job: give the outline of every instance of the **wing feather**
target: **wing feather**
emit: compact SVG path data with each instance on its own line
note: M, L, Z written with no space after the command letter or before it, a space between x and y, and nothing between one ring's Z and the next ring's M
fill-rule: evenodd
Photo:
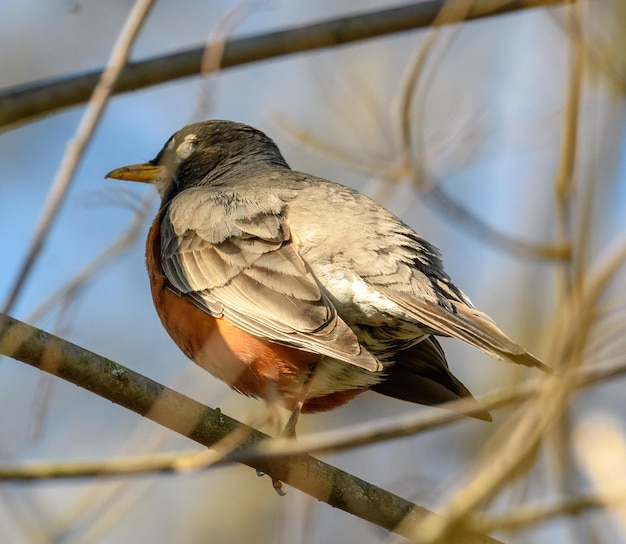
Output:
M387 259L385 273L368 273L364 270L365 281L377 289L392 301L405 313L418 323L422 324L430 334L444 335L458 338L490 355L500 359L504 358L516 363L536 367L549 372L550 368L531 355L499 329L488 315L475 309L467 296L454 285L444 270L438 250L408 229L401 225L390 239L401 249L396 250L397 259L391 266ZM382 259L385 254L384 247L379 253Z
M272 195L255 196L220 192L198 187L184 191L173 199L163 217L161 227L161 257L163 269L174 290L191 298L197 306L216 317L223 317L244 331L263 338L336 358L371 371L382 371L382 364L360 345L355 334L339 316L317 279L295 248L284 214L285 205Z

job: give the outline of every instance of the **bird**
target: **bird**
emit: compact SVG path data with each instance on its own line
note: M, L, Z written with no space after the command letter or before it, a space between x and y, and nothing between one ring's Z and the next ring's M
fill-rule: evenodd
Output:
M105 177L154 184L162 202L149 230L146 245L146 263L154 305L165 330L186 356L236 391L292 410L286 432L294 434L298 414L333 410L368 390L398 399L431 407L461 398L477 403L469 415L491 422L491 416L452 373L437 337L455 337L496 358L549 371L549 367L508 337L488 315L478 310L445 272L439 250L376 201L350 187L291 169L272 138L249 125L223 120L210 120L187 125L170 137L152 161L116 168Z

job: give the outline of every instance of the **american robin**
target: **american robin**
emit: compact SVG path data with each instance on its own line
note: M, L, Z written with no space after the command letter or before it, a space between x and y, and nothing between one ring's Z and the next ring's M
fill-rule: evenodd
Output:
M163 200L147 238L146 260L154 304L163 325L176 344L189 358L240 393L280 404L293 411L292 424L300 411L309 413L334 409L367 390L414 403L435 405L463 397L473 398L467 388L453 375L435 335L456 337L491 355L529 366L548 368L505 335L487 315L475 309L467 296L454 285L444 270L439 251L381 205L350 187L291 170L275 143L263 133L247 125L227 121L214 120L188 125L172 136L153 161L112 170L106 177L154 184ZM491 421L490 414L477 408L473 416Z

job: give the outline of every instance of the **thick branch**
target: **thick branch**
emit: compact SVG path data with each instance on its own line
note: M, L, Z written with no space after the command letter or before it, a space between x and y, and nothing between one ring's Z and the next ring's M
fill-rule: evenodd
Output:
M222 414L114 362L8 316L0 313L0 353L29 364L66 380L150 419L201 444L210 447L237 433L242 438L233 448L233 454L270 437ZM249 460L244 463L270 476L275 480L284 482L332 506L404 536L410 535L416 523L431 513L427 510L307 455L279 458L261 458ZM454 542L498 544L496 540L484 535L467 535Z
M325 48L423 27L430 25L447 0L429 0L410 5L314 23L306 26L228 41L225 45L221 68L227 68L309 50ZM0 127L29 120L71 106L85 102L92 92L101 74L100 69L87 73L34 83L6 90L0 94ZM205 46L181 52L153 58L127 65L119 78L114 92L119 93L134 90L201 73L201 62ZM467 16L468 20L502 14L529 8L562 4L564 0L475 0Z

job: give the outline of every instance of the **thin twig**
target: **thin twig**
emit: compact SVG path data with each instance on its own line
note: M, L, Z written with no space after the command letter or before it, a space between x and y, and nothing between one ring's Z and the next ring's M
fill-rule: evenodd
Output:
M212 27L207 38L204 51L200 63L200 73L203 79L198 94L198 100L194 112L191 116L192 120L203 119L207 117L215 98L211 101L211 94L209 90L210 76L214 73L219 71L222 64L226 45L230 36L236 29L254 10L258 2L250 0L238 4L221 17Z
M441 509L444 513L443 517L437 519L428 517L415 528L414 537L415 542L421 544L437 544L447 542L458 530L464 530L468 520L477 508L493 498L506 484L525 472L532 466L542 441L561 415L563 405L572 397L571 375L550 376L546 381L546 385L532 401L528 403L512 417L509 424L502 426L490 441L482 455L482 460L470 478Z
M433 28L416 54L410 66L400 98L400 140L402 144L402 156L406 171L410 173L414 186L440 210L453 220L471 230L480 240L517 257L524 258L561 260L570 258L569 246L564 244L542 245L513 238L495 229L450 196L444 189L441 183L434 181L425 168L426 154L420 145L419 159L415 159L415 149L416 143L413 134L414 109L418 103L416 90L424 72L426 62L433 48L441 26L453 22L463 20L471 9L471 3L449 2L447 9L443 8L433 23Z
M505 252L510 255L523 259L533 259L560 261L569 260L571 253L571 249L569 245L557 242L553 243L543 244L528 241L513 237L496 229L477 216L447 193L440 183L432 181L428 183L429 188L423 193L441 212L473 233L477 239Z
M609 498L603 495L593 494L587 494L567 499L549 505L518 507L512 514L489 517L479 515L471 521L470 526L475 530L481 532L489 532L505 530L510 531L530 527L557 517L575 515L586 511L610 507L620 498L626 501L626 487L618 494Z
M53 293L36 308L32 311L26 319L27 322L36 322L40 319L59 303L71 297L96 275L102 272L109 263L118 257L135 243L145 224L149 212L152 208L157 197L157 192L150 191L142 200L130 223L119 236L106 248L72 278Z
M106 269L107 265L119 257L135 243L145 224L147 215L152 208L157 196L156 192L150 191L141 201L130 223L120 236L115 240L72 278L59 288L33 310L26 319L27 322L36 322L58 305L61 305L56 320L58 323L65 315L73 300L89 281ZM42 374L38 386L38 391L34 396L33 437L37 437L41 433L51 398L53 383L50 376ZM54 334L67 336L67 328L62 333L56 324L53 330Z
M586 270L584 258L588 255L584 233L575 246L573 217L575 200L574 196L577 190L576 169L578 158L580 113L584 75L585 48L579 0L571 0L566 13L567 26L571 33L570 47L571 55L569 80L567 84L559 167L554 183L554 195L557 223L557 239L561 244L573 247L572 255L557 268L557 283L560 303L567 297L576 298L576 291L584 281ZM552 464L557 488L562 496L575 496L581 484L581 479L572 458L570 447L571 441L572 423L569 409L566 407L553 436ZM579 305L577 315L583 316L574 322L581 325L582 331L572 329L574 340L570 346L570 356L559 360L563 363L579 366L583 360L583 354L595 316L595 306ZM572 543L596 542L595 531L586 514L586 509L580 509L575 516L569 516L565 521ZM585 204L589 213L593 202L591 197ZM590 196L594 195L590 188ZM584 213L580 219L584 220Z
M568 20L574 38L571 42L572 59L570 76L567 87L564 114L559 166L554 183L554 191L558 230L558 240L561 245L570 246L572 238L571 231L571 213L578 142L579 115L583 80L584 48L578 1L571 0L571 6L567 11ZM561 299L571 291L574 278L570 277L573 270L571 258L560 270Z
M115 84L127 60L132 45L155 0L137 0L134 5L119 35L106 68L101 75L73 138L68 145L41 212L28 252L5 304L3 312L8 313L12 307L40 252L46 237L73 179L76 168L103 112Z
M467 19L474 4L472 0L448 0L442 3L440 10L434 20L425 39L414 56L408 70L405 83L402 87L399 103L400 127L400 139L402 147L403 162L410 171L417 169L421 170L422 157L419 162L414 159L415 143L413 136L413 129L414 108L418 102L416 98L418 86L423 77L427 60L432 54L436 40L439 38L443 26L461 22ZM424 179L420 174L413 176L418 184Z
M341 451L401 437L411 436L440 428L448 424L464 419L477 405L460 400L445 406L456 411L433 410L380 419L348 427L301 436L297 439L277 438L261 442L249 448L243 448L234 453L219 458L212 453L204 457L198 450L128 457L103 461L42 462L24 463L13 466L4 465L0 467L0 481L25 481L45 479L97 477L121 477L149 473L166 473L200 469L235 462L250 461L254 459ZM539 381L530 381L504 390L491 392L478 398L482 410L494 411L501 408L517 405L538 394L545 385ZM594 366L581 368L575 374L571 385L574 390L590 388L626 373L626 358L621 356Z

